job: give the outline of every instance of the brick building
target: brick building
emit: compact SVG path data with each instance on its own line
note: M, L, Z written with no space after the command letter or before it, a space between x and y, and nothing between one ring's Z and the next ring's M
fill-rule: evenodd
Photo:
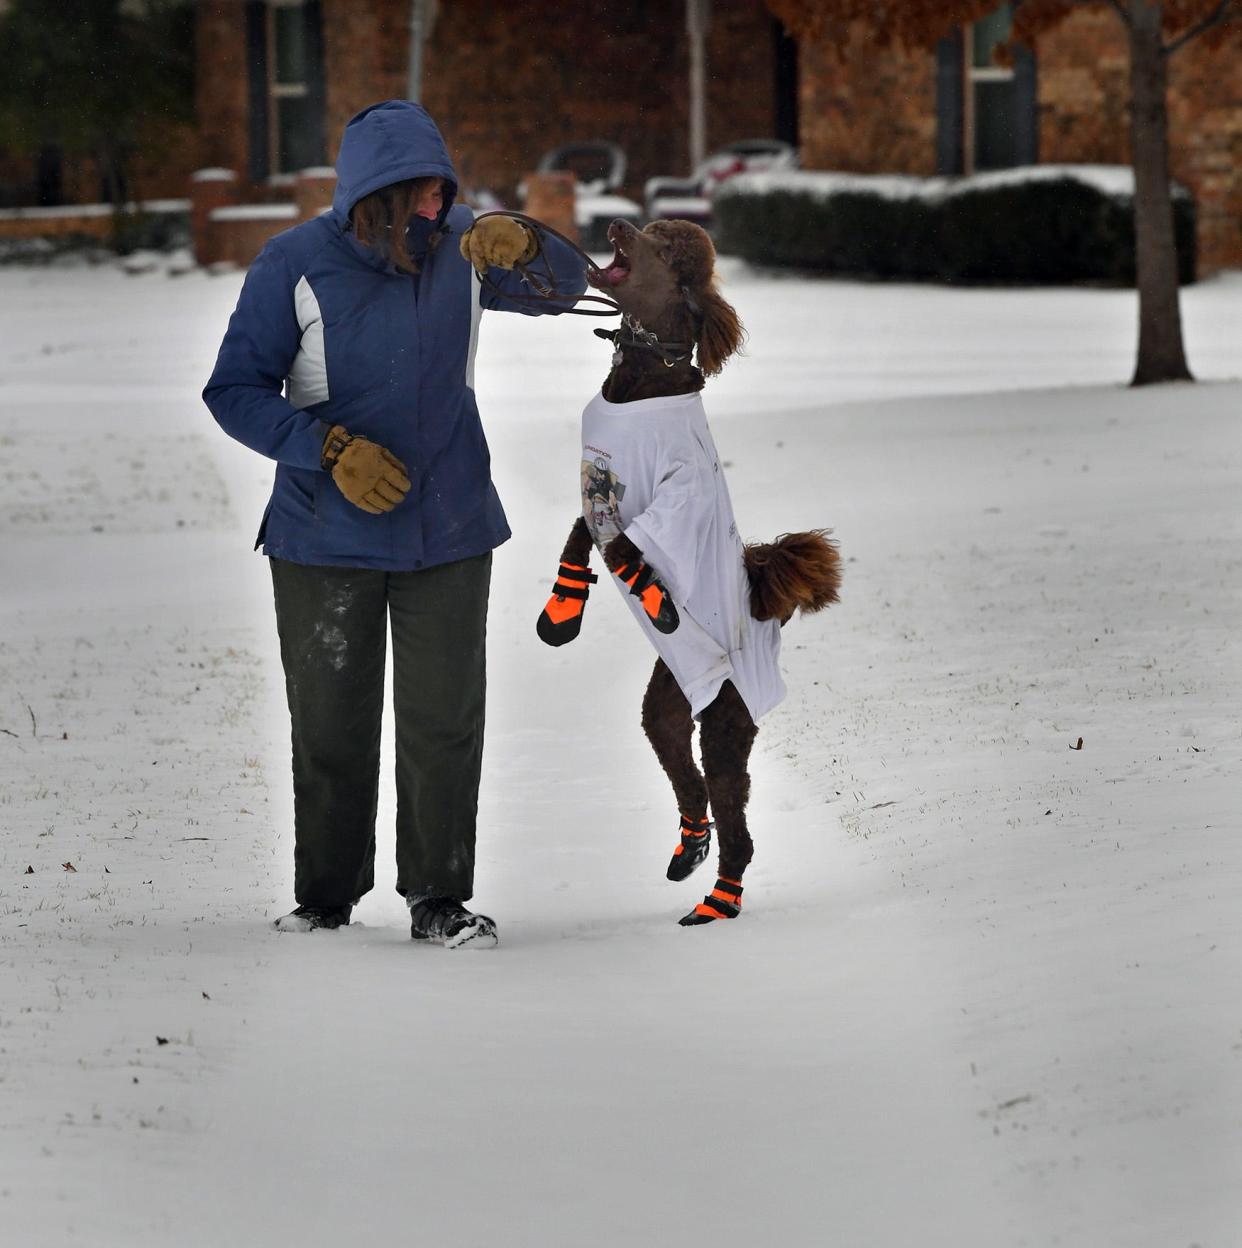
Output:
M843 62L833 49L805 41L795 49L761 0L710 0L706 40L705 138L707 151L741 138L774 137L798 143L804 168L932 174L1037 162L1128 163L1128 55L1120 24L1107 0L1081 8L1007 65L996 62L993 49L1009 35L1009 5L1003 4L987 19L951 33L933 53L880 48L860 29ZM441 125L466 190L487 188L507 203L517 204L516 187L545 151L571 140L605 139L621 144L629 158L626 194L637 199L648 176L687 173L690 165L690 46L683 0L627 0L603 5L577 0L421 0L425 35L421 97ZM193 186L198 220L225 219L235 245L219 253L242 259L267 235L330 199L330 178L325 178L347 118L370 102L407 95L414 0L185 0L195 8L196 125L140 164L142 196L183 196ZM1242 42L1216 52L1194 42L1173 59L1169 99L1173 175L1192 189L1198 202L1200 270L1242 265ZM89 173L66 178L67 198L93 199ZM190 170L208 170L191 183Z
M465 187L484 187L513 204L516 185L545 151L571 140L611 140L628 154L627 192L638 195L647 176L688 172L688 40L681 0L634 0L605 6L570 0L442 0L427 6L422 101L441 126ZM243 177L242 194L263 196L273 183L305 166L330 164L349 116L373 101L407 95L412 0L197 0L197 109L202 162L233 169ZM773 136L794 138L792 113L795 89L779 26L760 0L713 0L707 39L706 131L709 149L734 139Z
M1129 163L1129 57L1124 32L1111 5L1102 3L1081 7L1041 38L1033 50L1017 48L1011 65L998 64L992 52L1009 34L1011 5L1001 5L989 19L952 32L932 53L880 47L859 27L843 63L832 48L805 42L798 47L801 84L799 145L806 168L930 175L1034 163ZM1173 176L1193 191L1198 207L1199 272L1242 265L1242 30L1230 46L1212 52L1201 42L1188 43L1169 63L1170 158Z

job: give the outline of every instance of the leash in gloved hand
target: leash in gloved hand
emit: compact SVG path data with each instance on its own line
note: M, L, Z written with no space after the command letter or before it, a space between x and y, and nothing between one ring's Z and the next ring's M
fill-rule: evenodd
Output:
M508 301L535 305L589 301L605 305L604 310L563 307L561 312L589 316L609 316L623 313L618 303L602 295L559 295L554 288L556 279L546 255L540 248L551 284L540 275L533 273L525 264L519 263L514 267L538 293L531 295L517 295L504 291L488 278L485 272L476 269L481 284ZM613 330L595 329L595 335L614 344L613 365L618 362L623 348L637 348L657 354L665 366L670 368L691 358L694 343L664 343L630 317L623 315L622 325ZM475 222L490 216L504 216L522 223L538 234L551 235L576 254L597 274L604 271L585 251L561 233L535 218L513 210L488 210L475 218ZM697 306L690 300L690 306L697 316L702 316Z
M579 303L588 301L605 305L603 309L587 309L565 306L560 310L565 313L592 316L609 316L621 314L619 304L605 296L592 294L562 295L556 292L556 277L546 256L541 247L548 278L533 272L528 265L519 263L515 267L536 293L528 295L514 294L504 290L491 281L485 272L475 269L482 285L508 302L538 305L553 303ZM549 235L557 239L577 255L598 275L604 271L578 245L556 230L532 217L516 211L500 209L480 213L475 219L475 223L488 217L505 216L524 224L538 235Z

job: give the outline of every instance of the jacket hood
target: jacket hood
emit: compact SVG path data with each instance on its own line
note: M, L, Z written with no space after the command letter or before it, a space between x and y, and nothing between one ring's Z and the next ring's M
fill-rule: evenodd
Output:
M364 109L351 119L344 131L336 163L337 183L333 199L333 212L343 226L352 207L362 198L381 187L417 177L440 177L444 179L444 204L436 225L442 225L455 199L458 183L442 136L434 121L423 107L410 101L390 100Z

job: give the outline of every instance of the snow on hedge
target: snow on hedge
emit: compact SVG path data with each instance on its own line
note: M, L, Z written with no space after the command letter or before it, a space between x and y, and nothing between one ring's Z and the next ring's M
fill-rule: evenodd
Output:
M867 174L825 171L788 170L739 174L726 181L716 193L716 199L737 195L761 195L782 191L803 194L822 202L842 193L867 193L891 200L923 199L929 201L940 201L966 193L1026 183L1066 180L1078 181L1112 198L1126 200L1133 198L1134 178L1131 166L1092 164L1041 164L955 177L922 177L894 174ZM1174 194L1189 195L1185 188L1174 184Z

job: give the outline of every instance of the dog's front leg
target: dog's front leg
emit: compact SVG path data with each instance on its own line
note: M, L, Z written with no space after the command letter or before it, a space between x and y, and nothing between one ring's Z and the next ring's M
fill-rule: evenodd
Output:
M561 562L576 567L589 568L590 556L593 544L590 532L583 517L579 516L575 521L561 554Z
M609 541L603 550L604 561L609 570L615 573L621 568L630 563L638 564L642 563L642 552L624 533L620 533Z
M576 520L562 553L558 576L551 595L537 622L537 634L547 645L560 646L576 638L580 630L590 585L599 579L590 571L589 564L592 541L584 519L580 516Z
M657 631L668 634L676 630L680 622L677 611L667 590L651 568L643 561L642 553L624 533L613 538L605 547L603 553L606 566L628 587L630 594L638 598L648 618Z

